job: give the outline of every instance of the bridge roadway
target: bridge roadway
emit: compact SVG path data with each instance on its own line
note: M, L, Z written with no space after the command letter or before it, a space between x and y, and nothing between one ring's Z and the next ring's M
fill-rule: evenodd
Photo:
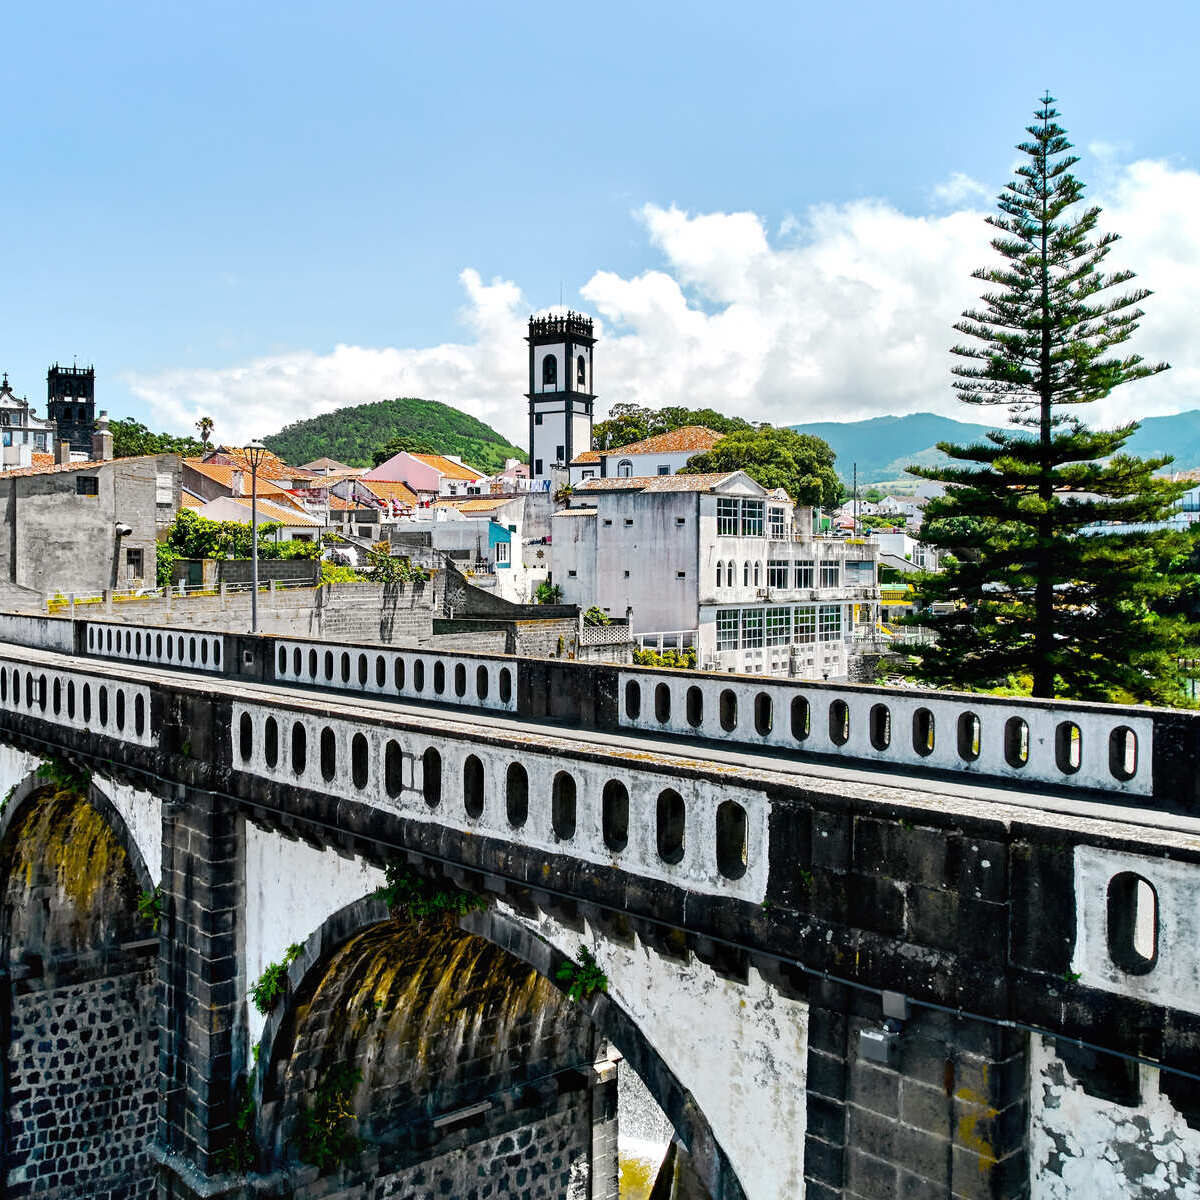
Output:
M1103 822L1111 834L1113 822L1138 827L1138 841L1200 850L1200 818L1165 809L1159 805L1128 803L1128 798L1001 786L991 781L920 775L899 769L876 769L770 748L749 751L731 744L692 739L682 746L678 737L662 737L634 730L595 730L562 723L465 709L442 702L426 703L349 694L311 686L271 685L222 677L208 677L133 663L117 664L101 659L0 643L0 662L78 670L120 681L168 685L178 690L268 704L277 700L322 716L385 718L397 728L426 733L433 718L439 734L469 738L481 732L566 756L583 751L647 765L689 767L728 773L739 782L784 783L824 792L843 792L861 800L926 810L946 809L986 819L1027 820L1032 809L1044 825L1062 823L1081 831L1080 821Z

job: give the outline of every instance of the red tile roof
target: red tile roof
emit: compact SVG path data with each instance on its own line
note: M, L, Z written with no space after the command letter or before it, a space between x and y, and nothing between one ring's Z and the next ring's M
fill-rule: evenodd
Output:
M603 457L610 457L645 454L690 452L699 453L712 449L725 435L702 426L685 426L632 443L604 451L585 451L571 460L573 464L597 462Z

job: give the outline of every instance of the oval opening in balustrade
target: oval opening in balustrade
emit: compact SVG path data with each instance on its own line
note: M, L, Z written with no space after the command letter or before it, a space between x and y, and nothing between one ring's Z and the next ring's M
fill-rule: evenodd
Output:
M1122 872L1111 878L1107 893L1107 938L1110 957L1119 968L1129 974L1144 975L1156 966L1158 951L1159 915L1157 891L1149 881L1136 873Z
M113 631L109 628L106 632L106 652L111 655L113 648Z
M332 782L337 769L336 738L334 731L329 727L323 727L320 737L320 766L322 778L327 782Z
M602 832L605 845L610 851L617 852L624 850L628 843L629 801L628 791L624 784L616 780L610 780L605 785L602 795Z
M188 639L188 662L193 665L197 662L197 653L196 638L193 636Z
M414 661L413 668L413 690L417 692L423 692L425 683L425 661L419 658Z
M297 721L293 723L290 742L292 771L298 776L304 773L306 766L306 728L301 722Z
M977 714L970 712L964 712L957 718L957 749L960 758L965 761L975 761L981 753L981 721Z
M90 722L92 713L90 684L84 683L82 690L82 715L85 723ZM14 675L14 701L19 702L19 696L17 688L17 677Z
M67 686L67 714L68 718L73 720L75 716L75 686L73 681L68 681ZM2 688L3 682L3 673L0 671L0 688Z
M574 778L568 772L560 771L554 777L552 789L552 823L553 831L557 839L565 841L572 839L576 828L576 786Z
M445 690L446 683L445 670L445 664L441 660L437 660L434 665L433 676L433 686L434 690L437 695L442 695Z
M403 789L403 753L398 743L390 739L385 746L384 780L386 790L390 798L397 798Z
M265 722L264 729L264 758L268 768L275 768L278 761L279 738L278 731L278 725L275 718L268 716Z
M314 649L310 649L308 656L308 672L312 680L316 681L318 677L318 652Z
M351 751L352 781L355 788L361 790L367 786L369 775L369 745L366 737L363 733L359 732L352 737Z
M527 772L521 764L514 762L509 764L506 774L506 813L509 824L514 828L522 828L528 819L528 806L529 786Z
M125 652L127 655L131 653L132 649L132 632L127 630L124 635L125 645Z
M664 789L658 796L656 807L656 837L659 857L666 863L674 865L682 861L684 854L685 822L685 810L683 798L673 789Z
M278 650L278 672L281 676L287 673L288 654L286 647L281 646Z
M341 679L344 684L349 684L351 677L351 657L349 652L343 651L341 655Z
M251 716L247 713L243 713L240 718L239 727L239 751L241 759L245 762L251 758L253 747L253 724Z
M183 635L179 635L176 640L176 649L178 661L183 664L186 658L185 651L185 639Z
M693 685L688 688L686 695L686 718L690 726L697 728L703 723L703 692L700 687Z
M166 657L168 662L174 661L174 638L168 634L166 641Z
M298 647L294 649L292 661L293 665L293 673L297 678L302 674L303 662L303 651Z
M1111 731L1109 738L1109 769L1114 778L1121 781L1128 781L1134 777L1138 768L1138 740L1133 730L1126 726L1118 726Z
M155 638L155 654L157 658L161 659L163 652L162 634L158 634Z
M1066 774L1073 774L1079 771L1082 760L1082 734L1078 725L1070 721L1064 721L1057 725L1055 735L1055 751L1056 763L1060 771Z
M661 724L669 723L671 716L671 690L669 685L665 683L656 684L654 700L656 720Z
M387 674L387 662L383 655L377 655L376 660L375 680L377 689L381 689L386 686Z
M499 682L498 691L501 702L507 705L510 702L512 694L512 687L511 674L509 669L506 667L501 669L499 676Z
M935 720L933 712L927 708L922 707L914 710L912 724L912 743L914 752L923 757L932 753L935 747Z
M123 688L115 688L115 723L118 731L123 731L125 726L126 706L125 694ZM43 676L39 688L39 694L43 710L45 706L45 680Z
M440 753L434 748L430 747L425 750L422 756L422 786L424 799L429 808L435 808L441 801L441 782L442 766Z
M98 686L97 691L98 713L98 718L99 722L102 727L107 727L109 715L108 689L104 686Z
M455 664L454 675L454 689L456 697L461 698L465 697L467 688L466 671L466 666L462 663Z
M394 661L393 668L393 672L394 686L397 691L401 691L405 688L406 668L405 660L401 656L397 656Z
M844 700L834 700L829 707L829 737L834 744L840 746L846 744L850 736L850 717L848 705Z
M61 681L56 677L53 682L52 697L52 706L54 715L59 715L61 710Z
M44 674L39 677L37 691L38 705L41 711L45 712L47 705L47 679ZM120 719L118 724L118 728L123 728L123 707L119 706L120 710ZM117 691L122 705L123 705L123 692Z
M716 851L718 870L727 879L740 879L746 872L748 859L747 816L744 808L736 802L726 800L719 805L716 816Z
M802 741L809 737L811 730L811 708L808 700L802 696L795 696L790 704L792 736L797 740Z
M31 709L37 702L35 683L32 671L26 673L25 688L26 703Z
M476 680L475 689L477 698L482 701L487 699L489 692L489 673L486 666L480 665L476 671Z
M641 691L640 686L634 679L626 682L625 695L625 711L627 720L636 721L640 716L640 707Z
M484 808L484 769L481 761L476 755L467 755L463 765L463 791L464 807L468 817L478 820L482 815Z
M208 639L202 638L200 641L200 655L201 665L207 665L208 657L208 648L209 644Z
M736 729L738 721L738 703L736 693L729 689L723 689L719 698L719 716L722 729L727 732L731 732Z
M773 698L767 693L761 692L756 695L754 703L754 716L756 733L764 737L771 733L773 726Z
M140 736L144 733L145 725L145 704L144 697L139 693L135 695L134 704L134 721L135 733Z
M334 656L332 651L326 651L324 655L324 677L327 682L333 682L335 669L334 660Z
M0 701L7 703L8 693L8 672L0 668Z
M1029 755L1029 732L1027 723L1021 717L1011 717L1005 722L1004 733L1004 757L1010 767L1021 768L1027 764Z
M890 709L886 705L878 703L872 706L869 715L869 736L872 747L877 751L883 751L889 748L892 736Z
M214 640L212 650L213 665L219 668L221 661L221 644L220 640Z
M142 635L140 631L135 634L135 654L140 657L142 653ZM149 635L147 635L147 643L149 639Z
M369 663L367 655L359 653L358 658L358 682L360 687L366 687L369 676Z

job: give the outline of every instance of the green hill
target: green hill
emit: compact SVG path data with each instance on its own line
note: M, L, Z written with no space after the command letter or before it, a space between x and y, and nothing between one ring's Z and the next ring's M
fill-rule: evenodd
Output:
M836 453L838 474L848 482L857 461L859 485L902 479L907 464L931 465L947 460L935 447L939 441L966 443L980 440L991 426L958 421L930 413L918 413L901 416L878 417L854 422L817 422L790 426L794 430L824 438ZM1170 469L1180 471L1200 467L1200 410L1147 419L1126 445L1126 452L1144 457L1170 453L1176 458Z
M282 430L263 439L268 449L292 465L300 465L325 456L352 466L373 466L374 455L399 436L426 444L431 452L458 455L468 464L488 473L502 468L506 458L527 459L526 452L512 445L487 424L443 403L415 398L399 398L343 408L285 426Z

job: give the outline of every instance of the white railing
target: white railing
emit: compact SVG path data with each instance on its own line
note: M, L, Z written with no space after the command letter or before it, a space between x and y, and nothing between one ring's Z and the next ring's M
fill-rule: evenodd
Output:
M622 645L631 642L632 638L627 624L621 624L595 625L583 624L579 630L578 641L580 646Z
M698 630L691 630L642 633L635 636L640 649L651 650L661 653L665 650L680 650L698 647Z

